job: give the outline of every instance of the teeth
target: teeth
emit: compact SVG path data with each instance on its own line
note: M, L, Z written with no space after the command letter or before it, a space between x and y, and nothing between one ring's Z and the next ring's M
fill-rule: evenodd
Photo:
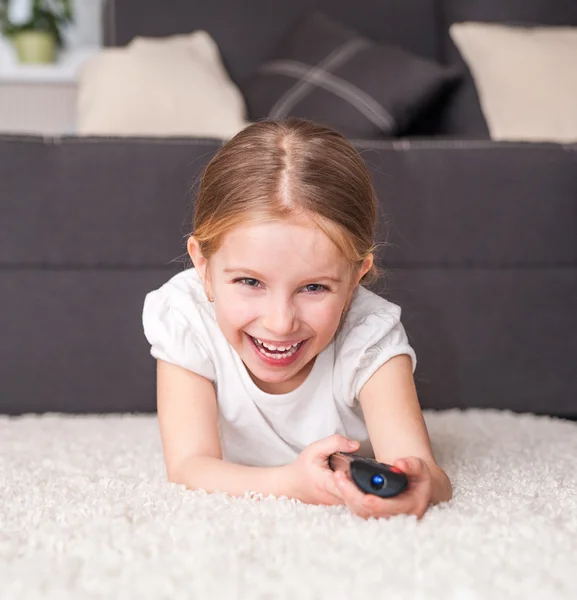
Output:
M259 350L262 354L270 358L278 360L289 357L296 353L297 349L293 348L287 352L273 354L265 350L264 347L260 347Z
M252 338L262 354L270 358L277 359L281 359L289 357L296 353L302 343L303 342L299 342L290 346L276 346L264 343L263 341L256 338ZM275 353L267 352L267 350L273 350L278 351Z
M263 341L256 338L254 338L257 343L270 350L284 352L290 350L288 349L296 348L300 342L289 346L277 346L269 344L264 343Z

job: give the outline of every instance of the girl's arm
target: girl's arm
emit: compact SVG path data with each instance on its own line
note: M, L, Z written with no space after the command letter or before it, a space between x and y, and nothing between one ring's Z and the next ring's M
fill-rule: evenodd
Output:
M377 461L392 465L397 459L409 457L419 457L428 465L432 478L432 492L431 503L435 504L452 499L452 486L446 474L435 462L427 429L418 400L413 377L411 359L405 354L392 357L378 369L361 389L359 398L369 435Z
M242 496L247 492L256 492L267 496L271 494L277 497L283 496L292 497L288 489L289 476L285 474L286 466L272 467L251 467L230 463L217 458L206 456L189 456L183 463L180 469L169 481L184 485L190 490L202 489L208 492L224 492L234 496Z
M214 386L208 379L183 368L157 359L157 404L159 425L168 479L170 482L183 484L190 489L203 489L209 492L218 491L241 496L247 491L278 496L287 495L289 478L286 467L247 467L223 461L217 425L218 411Z

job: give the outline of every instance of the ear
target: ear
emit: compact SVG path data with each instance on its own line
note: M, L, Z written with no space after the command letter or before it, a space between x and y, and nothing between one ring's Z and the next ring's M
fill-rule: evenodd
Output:
M360 268L357 272L353 280L353 284L350 289L347 299L345 303L345 307L343 311L343 315L347 311L350 305L355 289L364 275L369 271L373 264L374 258L374 254L369 254L364 260Z
M187 241L187 251L203 283L206 291L207 290L208 262L202 253L197 239L192 234Z
M364 260L358 272L356 277L355 286L358 285L363 276L370 270L373 264L374 260L374 256L371 252Z

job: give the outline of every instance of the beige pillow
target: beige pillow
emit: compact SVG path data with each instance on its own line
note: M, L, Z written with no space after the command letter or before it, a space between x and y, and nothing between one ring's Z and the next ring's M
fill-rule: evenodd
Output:
M84 64L79 74L76 132L80 135L162 136L196 136L229 139L248 124L243 96L237 87L230 79L221 61L217 45L208 33L199 30L191 34L154 39L137 38L124 48L105 49Z
M488 125L491 137L496 140L514 140L572 142L577 141L577 28L565 27L512 27L494 24L468 22L453 24L450 28L450 34L470 69L478 91L482 109Z

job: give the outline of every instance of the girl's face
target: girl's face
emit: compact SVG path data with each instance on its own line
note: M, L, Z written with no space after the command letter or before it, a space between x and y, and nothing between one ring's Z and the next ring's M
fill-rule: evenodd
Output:
M256 385L267 393L286 393L295 389L306 379L317 355L331 342L357 283L372 264L372 255L366 260L362 270L354 276L346 259L325 233L307 219L276 222L250 223L237 227L224 236L221 246L208 262L201 255L195 240L190 237L189 252L209 295L213 297L217 322L225 337L239 355Z

